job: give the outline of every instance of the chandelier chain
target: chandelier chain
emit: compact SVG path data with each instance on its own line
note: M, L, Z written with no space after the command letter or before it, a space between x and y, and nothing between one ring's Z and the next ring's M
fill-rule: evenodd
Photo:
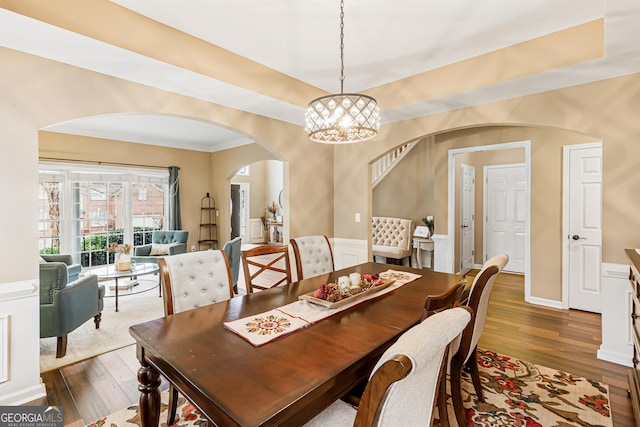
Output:
M305 128L310 140L321 143L334 144L344 144L370 140L377 135L380 124L380 112L375 99L367 95L355 93L344 93L345 68L344 63L344 6L345 0L340 0L340 94L322 96L311 101L305 114Z
M340 94L344 93L344 82L345 78L344 73L344 0L341 0L340 5L340 57L341 63L340 86Z

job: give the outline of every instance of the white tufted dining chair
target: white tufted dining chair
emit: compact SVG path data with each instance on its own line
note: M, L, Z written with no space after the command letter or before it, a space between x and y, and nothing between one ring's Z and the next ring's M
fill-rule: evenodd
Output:
M305 236L291 239L290 242L293 248L296 264L297 276L298 280L306 279L334 271L334 261L331 246L327 237L323 235Z
M158 262L163 290L165 316L171 315L229 299L234 296L232 279L228 260L223 250L207 250L205 251L191 252L160 258ZM167 425L173 425L177 407L178 392L170 383Z
M387 349L375 366L357 410L339 399L305 425L309 427L340 426L402 426L406 427L430 425L433 411L439 375L445 351L450 342L462 331L472 318L467 306L449 309L436 313L404 333L392 346Z
M470 307L473 313L471 321L460 335L450 345L449 377L453 408L459 425L466 425L466 420L462 398L461 388L462 384L462 369L468 368L476 394L480 402L484 402L484 397L481 385L477 357L477 345L484 329L487 316L490 297L495 279L508 262L509 258L507 254L502 254L493 257L486 261L480 271L475 277L471 286L468 300L466 306Z

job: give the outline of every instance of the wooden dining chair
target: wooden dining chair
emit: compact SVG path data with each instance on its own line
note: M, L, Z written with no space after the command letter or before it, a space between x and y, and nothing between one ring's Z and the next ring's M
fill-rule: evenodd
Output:
M423 320L441 311L456 307L460 305L462 295L465 288L466 282L462 281L451 288L441 295L431 295L426 298L424 306L424 310L422 318ZM437 396L435 400L440 420L441 427L449 427L446 399L447 364L449 357L450 345L446 347L438 379L438 383Z
M334 271L334 259L330 243L327 237L323 235L305 236L290 239L294 254L296 266L297 280L300 280L317 276Z
M445 293L438 295L430 295L426 298L421 322L427 318L437 313L460 305L462 295L466 282L463 281L449 288ZM448 427L448 423L446 401L446 374L447 364L443 362L438 380L438 390L436 402L441 420L444 416L444 421L441 421L441 426ZM357 387L342 397L342 400L355 406L360 404L364 387L367 383L360 383ZM443 357L444 362L448 361L449 348L447 348Z
M480 271L475 277L472 283L467 304L472 310L472 317L470 322L459 337L451 343L450 350L449 375L451 393L454 410L457 421L460 426L466 426L466 420L462 398L462 371L466 367L469 371L476 394L480 402L485 402L480 380L477 358L477 344L482 334L486 320L489 301L495 279L507 263L509 258L505 253L491 258L487 260Z
M438 384L438 376L446 347L463 329L469 323L471 315L467 307L458 307L437 313L407 331L390 347L384 353L375 366L357 410L351 405L339 399L305 425L310 427L339 426L398 426L429 425L431 421L433 406Z
M263 290L282 285L291 283L290 260L288 246L263 245L250 249L242 250L243 267L247 291L247 293L252 293L254 289Z
M167 316L229 299L234 296L232 278L229 263L224 251L218 250L207 250L176 255L160 258L158 262L163 287L164 307L165 316ZM170 383L167 425L173 425L177 409L178 391Z

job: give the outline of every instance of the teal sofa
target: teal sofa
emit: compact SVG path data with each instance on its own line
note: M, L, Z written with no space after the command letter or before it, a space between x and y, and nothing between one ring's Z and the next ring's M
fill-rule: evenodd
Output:
M157 263L158 258L165 256L186 253L187 249L188 231L178 230L157 230L152 232L152 243L134 247L133 254L131 260L140 263ZM154 254L154 249L160 250L163 253Z
M66 354L68 334L90 319L94 318L95 328L99 329L103 307L103 300L105 293L104 285L98 283L98 277L92 274L70 281L67 263L61 262L47 262L39 264L40 306L40 338L57 337L57 344L56 357L61 358Z

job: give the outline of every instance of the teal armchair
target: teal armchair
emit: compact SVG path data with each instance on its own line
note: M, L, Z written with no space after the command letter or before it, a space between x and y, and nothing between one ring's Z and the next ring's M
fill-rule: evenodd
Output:
M157 230L152 232L152 243L134 247L132 261L143 263L157 263L158 258L165 256L186 253L187 249L188 231L178 230Z
M232 277L232 281L234 293L237 294L238 290L237 285L239 273L239 269L241 258L241 237L237 237L225 243L223 247L223 250L227 256L230 266Z
M40 299L40 338L57 337L57 346L56 357L61 358L66 354L67 344L67 335L81 325L93 317L96 329L99 328L105 292L104 286L98 283L98 279L96 275L91 274L70 282L67 265L63 262L47 262L39 265Z
M78 263L74 263L71 254L42 254L40 255L46 262L63 262L67 267L68 278L68 282L72 282L78 279L82 270L82 266Z

